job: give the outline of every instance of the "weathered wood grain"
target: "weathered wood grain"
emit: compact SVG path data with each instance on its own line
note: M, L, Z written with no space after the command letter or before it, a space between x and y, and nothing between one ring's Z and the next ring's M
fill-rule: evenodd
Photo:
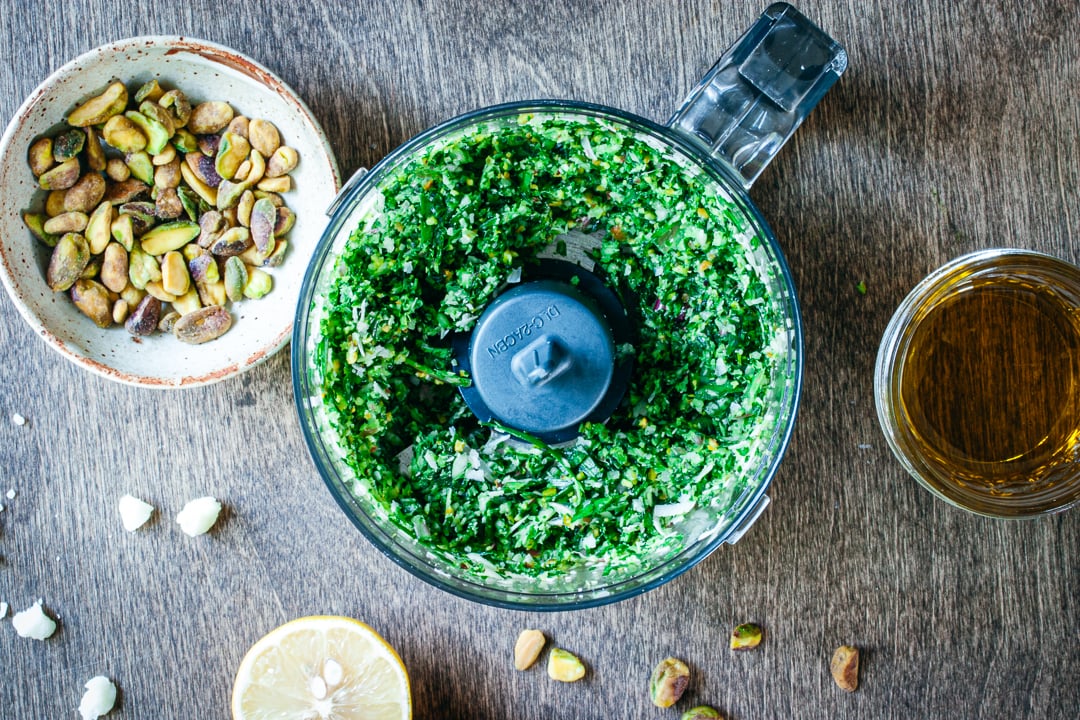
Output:
M674 718L693 703L712 703L729 718L1074 718L1080 715L1080 513L1026 522L993 522L948 508L915 485L891 457L875 420L871 378L878 340L896 304L924 274L956 254L989 246L1035 247L1078 263L1080 208L1080 6L1070 0L890 3L821 0L801 7L848 47L851 68L751 191L785 248L803 304L807 344L804 394L793 442L772 489L773 505L744 539L654 592L612 606L571 613L534 614L481 607L429 588L376 551L348 524L315 472L294 417L287 354L215 387L168 393L123 388L78 370L35 338L6 297L0 300L0 491L18 490L0 514L0 599L19 611L40 597L60 622L59 634L43 644L16 637L8 619L0 623L0 718L74 718L84 681L101 672L116 680L122 699L110 718L226 718L233 672L249 644L282 621L310 613L346 613L371 623L400 651L412 678L416 717L481 720L545 718ZM492 103L540 96L604 102L663 122L698 78L764 7L730 0L483 1L255 2L24 2L0 0L0 117L5 123L36 84L71 57L108 40L148 33L191 34L238 48L272 67L305 98L324 125L344 173L373 163L412 135L441 120ZM570 686L549 681L541 666L523 674L512 669L512 643L522 627L537 627L588 662L587 679ZM668 712L651 707L646 688L650 668L668 653L683 657L695 671L687 699ZM227 504L227 517L208 537L190 539L172 519L188 498L211 493ZM834 686L826 665L834 647L849 642L864 651L859 691L847 695ZM122 531L114 504L127 491L159 508L151 524L133 536ZM725 648L730 627L746 620L763 624L767 639L757 651L735 655Z

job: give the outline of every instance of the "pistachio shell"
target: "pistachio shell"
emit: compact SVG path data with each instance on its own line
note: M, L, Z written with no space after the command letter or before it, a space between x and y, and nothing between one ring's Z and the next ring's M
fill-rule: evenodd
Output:
M76 233L66 233L59 240L54 248L46 274L47 285L54 291L67 291L80 277L90 260L89 248L85 237Z
M77 127L92 125L103 123L113 116L123 111L127 105L128 95L125 85L119 81L110 84L103 93L92 98L75 109L67 118L68 124Z

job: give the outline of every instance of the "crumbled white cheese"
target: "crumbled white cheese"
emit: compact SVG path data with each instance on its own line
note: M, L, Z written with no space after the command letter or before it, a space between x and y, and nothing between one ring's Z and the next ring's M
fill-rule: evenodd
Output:
M124 528L129 532L133 532L146 523L152 515L154 508L153 506L129 494L125 494L120 498L118 508Z
M26 424L26 420L25 417L18 413L12 413L11 420L15 425L22 426Z
M8 610L8 603L4 602L0 602L0 619L6 617Z
M6 497L10 500L14 499L16 496L16 490L14 489L9 489L6 494Z
M52 635L55 631L57 626L55 621L48 617L42 610L42 603L39 599L35 604L23 611L16 613L12 620L12 624L19 636L43 641Z
M117 692L115 685L105 676L96 676L85 683L86 690L82 697L78 708L83 720L95 720L111 711L115 703Z
M222 506L215 498L207 496L189 501L177 515L176 520L180 525L183 532L192 537L206 533L214 524L217 520Z

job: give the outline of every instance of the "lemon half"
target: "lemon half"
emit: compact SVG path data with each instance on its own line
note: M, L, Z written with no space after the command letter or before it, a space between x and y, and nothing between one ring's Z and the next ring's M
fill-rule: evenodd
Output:
M393 648L369 626L351 618L331 616L313 616L296 619L273 630L253 645L242 660L237 672L232 693L233 720L408 720L412 716L409 682L403 663Z

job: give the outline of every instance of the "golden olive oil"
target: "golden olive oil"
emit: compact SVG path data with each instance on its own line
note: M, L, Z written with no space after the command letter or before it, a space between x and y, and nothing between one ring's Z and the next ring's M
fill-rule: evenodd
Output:
M976 281L939 301L915 322L902 361L899 409L924 457L954 482L988 494L1011 494L1032 483L1054 482L1054 466L1073 463L1080 425L1080 328L1075 307L1046 286L1026 278L996 277Z

